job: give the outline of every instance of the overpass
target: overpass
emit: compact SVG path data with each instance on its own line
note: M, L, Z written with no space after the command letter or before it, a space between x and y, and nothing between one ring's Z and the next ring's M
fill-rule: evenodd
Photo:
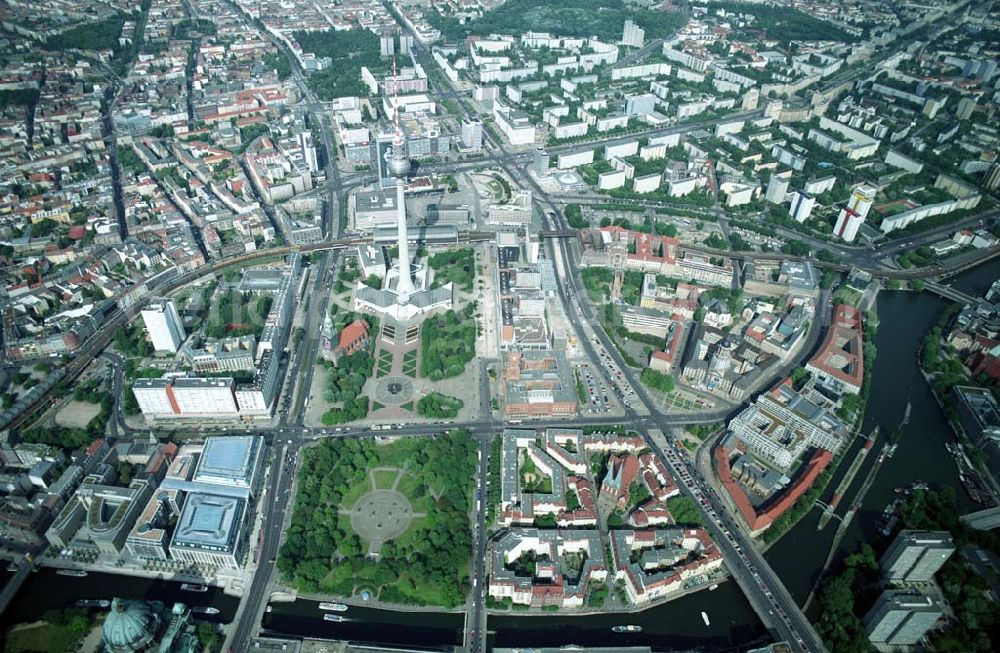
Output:
M958 290L948 285L928 280L925 284L925 290L937 295L948 300L968 305L978 303L978 299L968 294Z
M1000 527L1000 506L996 506L967 514L960 517L962 522L971 528L985 531Z
M26 557L20 563L16 572L8 581L0 592L0 615L4 612L32 571L34 571L34 563Z

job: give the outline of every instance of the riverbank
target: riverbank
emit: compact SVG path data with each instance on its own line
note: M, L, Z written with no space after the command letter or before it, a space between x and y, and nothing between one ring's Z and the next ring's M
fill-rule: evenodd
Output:
M694 587L684 589L670 596L642 604L629 604L622 606L587 606L579 608L560 608L555 610L551 609L523 607L499 608L488 608L487 612L491 616L508 616L545 617L557 613L571 617L582 617L607 614L627 616L666 605L673 602L703 591L714 591L712 587L718 588L732 578L727 570L717 578L713 577Z
M988 468L986 455L981 449L974 447L959 418L951 394L945 389L960 385L982 388L979 382L971 376L961 359L951 347L943 335L955 314L961 310L960 304L952 304L939 318L935 326L926 336L918 356L918 365L937 403L945 417L955 437L954 442L960 448L953 452L960 467L964 464L967 468L960 476L966 491L974 501L986 507L997 505L1000 488L995 477ZM966 457L963 461L959 456Z
M882 291L878 303L879 329L873 341L879 352L871 375L872 386L861 431L868 434L877 426L883 434L893 433L906 413L907 403L912 404L912 413L896 454L883 464L853 518L834 547L831 565L835 568L862 543L877 540L879 536L877 524L886 506L897 497L893 490L921 480L934 487L949 486L962 493L957 500L958 511L967 512L976 507L962 491L957 469L946 447L951 439L950 428L918 366L917 355L924 337L947 304L927 292ZM816 529L822 512L815 510L807 513L785 536L769 547L765 557L800 606L819 580L835 539L837 528ZM952 285L970 294L982 294L1000 274L1000 263L995 262L957 277ZM885 446L886 440L881 438L864 462L841 501L838 516L844 515ZM829 504L835 488L847 470L843 465L819 499ZM852 457L862 445L859 438L845 454Z
M865 433L864 424L869 404L877 350L874 340L879 330L880 321L876 310L864 314L862 323L863 339L862 345L864 374L861 391L857 396L857 403L850 430L851 438L835 454L832 461L807 491L760 536L759 540L762 550L766 551L789 532L811 512L816 503L827 491L833 480L841 470L843 461L849 457L848 453L860 435ZM829 513L835 512L836 506L841 498L837 491L823 502L834 507ZM851 472L849 468L841 478L841 483L847 474L856 474L858 470ZM871 301L874 306L877 299L877 294ZM828 521L830 516L819 518ZM835 487L840 489L840 481Z
M208 577L195 573L186 573L182 571L157 571L124 566L116 567L48 557L42 557L37 562L38 566L57 571L75 571L84 572L85 576L91 574L113 574L125 577L142 578L167 582L188 583L216 587L228 594L237 597L243 596L244 584L248 579L243 575L218 576Z

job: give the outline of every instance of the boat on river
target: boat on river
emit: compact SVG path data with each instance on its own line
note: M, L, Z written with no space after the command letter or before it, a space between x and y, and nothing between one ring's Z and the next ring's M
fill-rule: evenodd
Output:
M335 622L339 623L344 622L348 620L347 618L340 615L327 613L323 615L324 621Z
M217 615L220 611L216 608L209 606L196 606L191 608L191 612L196 614Z
M320 610L338 612L345 612L348 610L348 606L341 603L337 603L323 602L318 605Z
M86 577L88 574L88 572L83 570L65 569L61 569L56 572L58 575L76 577Z
M183 583L179 586L181 590L195 592L207 592L209 588L203 584L199 584Z
M642 627L637 625L620 625L612 627L612 631L618 633L637 633L642 632Z

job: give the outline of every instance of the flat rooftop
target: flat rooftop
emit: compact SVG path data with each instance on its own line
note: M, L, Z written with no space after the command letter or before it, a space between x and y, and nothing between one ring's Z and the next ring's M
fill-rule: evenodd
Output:
M199 493L189 494L182 511L170 546L234 553L242 524L246 502L243 498L229 497Z
M251 488L260 460L263 439L258 436L226 436L224 437L212 437L207 439L193 478L194 483L201 483Z

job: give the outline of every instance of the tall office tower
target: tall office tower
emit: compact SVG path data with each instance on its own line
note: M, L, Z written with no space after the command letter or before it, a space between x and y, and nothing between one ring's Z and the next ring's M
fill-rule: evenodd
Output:
M993 162L984 175L983 187L988 191L994 191L1000 188L1000 163Z
M461 136L463 147L472 151L481 151L483 147L483 127L482 122L474 118L472 119L463 119L462 125Z
M154 298L141 313L145 325L155 350L162 351L176 352L186 336L181 319L172 300L163 298Z
M399 39L399 53L402 55L408 55L411 53L413 44L413 37L408 35L400 34Z
M767 188L765 198L767 202L774 204L782 204L785 200L787 194L787 190L790 182L787 176L776 174L771 175Z
M640 48L644 45L645 31L630 19L625 21L623 30L622 45Z
M536 148L533 157L533 163L535 174L540 177L548 176L550 165L550 158L548 152L543 148Z
M791 202L789 214L793 219L800 223L804 222L810 215L816 201L814 197L802 191L797 191Z
M866 220L853 211L847 208L842 208L832 234L848 243L853 242L861 226Z
M885 590L864 619L865 631L871 643L893 646L907 646L916 644L943 616L943 611L930 597L914 590Z
M881 559L882 576L888 580L893 581L923 582L930 581L934 575L955 550L954 543L949 533L942 531L928 531L902 530Z
M380 36L380 55L385 58L394 56L395 52L395 46L393 34L384 34Z

